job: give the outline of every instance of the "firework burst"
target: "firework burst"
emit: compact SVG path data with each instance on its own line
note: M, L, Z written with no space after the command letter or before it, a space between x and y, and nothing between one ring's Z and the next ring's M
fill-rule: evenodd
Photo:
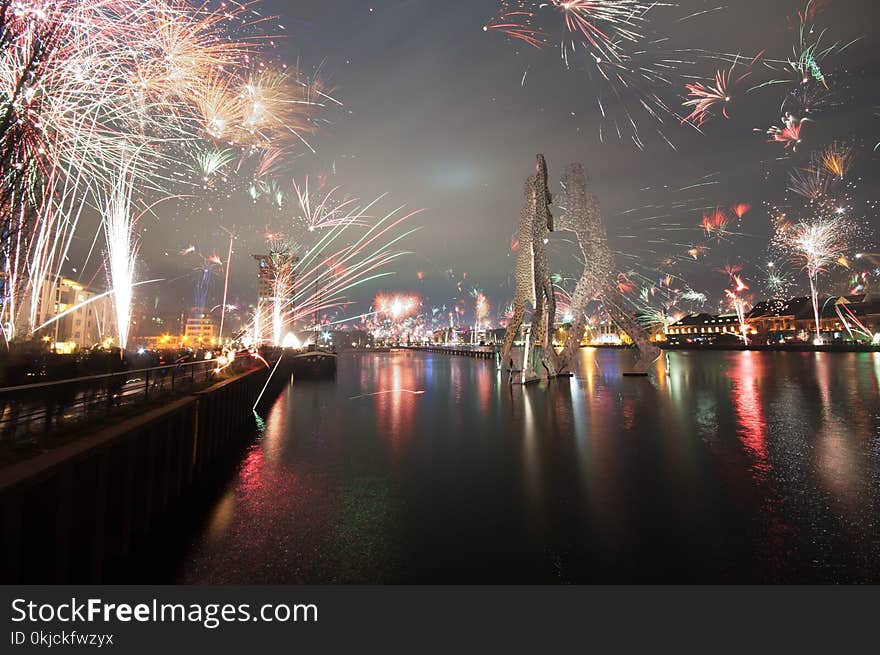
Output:
M692 62L683 60L681 52L661 50L658 45L666 40L665 35L656 33L654 14L666 14L676 6L672 3L625 0L508 0L501 3L500 12L484 26L484 31L504 34L510 40L522 42L538 49L551 45L558 47L565 69L582 69L596 89L590 90L602 119L600 138L603 142L607 135L616 134L618 139L631 139L638 149L644 148L642 122L651 122L658 135L671 147L675 147L663 131L667 123L681 124L683 118L675 107L673 72L683 64Z
M791 114L786 114L783 118L783 122L782 126L772 126L766 131L770 142L782 143L786 150L790 148L792 151L796 151L798 146L802 140L802 130L805 123L811 120L807 118L803 118L799 119Z
M816 340L821 342L821 332L818 296L818 276L837 264L847 248L847 239L852 227L845 218L818 218L799 222L793 225L786 225L778 229L775 238L777 245L787 251L791 260L799 264L808 277L815 321Z
M828 173L839 179L843 179L855 159L852 147L842 143L836 142L828 147L820 154L821 164Z
M380 293L375 298L373 302L374 309L378 316L384 319L394 322L401 321L413 315L418 309L421 303L420 299L416 294L398 293Z
M716 208L709 212L704 212L701 223L703 229L707 237L714 238L721 241L729 232L729 228L731 221L729 214L723 208Z
M826 196L829 192L832 181L824 168L816 166L811 166L806 168L796 169L789 174L789 178L788 189L801 196L810 200L816 201Z
M396 245L414 232L415 228L400 232L400 226L420 212L404 213L402 206L375 221L363 231L356 219L341 222L321 232L311 246L295 246L285 236L275 233L267 235L268 248L271 254L266 258L274 296L256 310L252 327L256 342L264 341L265 326L271 326L271 339L276 343L283 343L284 335L293 328L298 321L307 320L326 324L327 320L320 318L325 312L337 310L349 304L346 294L361 285L394 274L386 268L406 253L395 249ZM375 206L385 195L370 204ZM312 325L310 329L318 329L319 325Z
M683 103L683 106L691 108L691 113L684 118L682 122L689 122L699 128L707 121L712 114L713 109L720 107L722 116L729 120L728 106L737 87L745 81L751 74L751 70L748 70L741 75L734 77L733 72L737 64L736 58L729 70L718 69L713 82L706 84L699 82L685 85L689 99ZM756 56L749 68L758 60Z

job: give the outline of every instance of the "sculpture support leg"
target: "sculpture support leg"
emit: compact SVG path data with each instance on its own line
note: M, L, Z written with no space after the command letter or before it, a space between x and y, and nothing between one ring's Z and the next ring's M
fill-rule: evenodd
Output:
M525 311L524 303L519 302L515 304L514 314L508 326L501 355L502 361L502 366L509 370L513 368L509 362L510 354L515 338L519 331L523 322Z
M547 303L548 307L546 325L546 337L543 346L541 359L549 377L555 377L559 371L558 360L553 343L553 338L555 326L556 308L555 296L552 283L548 275L545 281L545 288L544 292L547 297Z
M637 357L632 369L632 373L646 373L648 368L660 355L660 349L650 341L641 325L616 303L606 302L606 311L617 326L631 338L636 348ZM620 296L609 291L608 295L616 301Z
M559 372L570 372L583 335L586 322L584 316L588 301L593 296L591 279L585 270L578 282L571 300L571 312L573 316L573 322L558 364Z

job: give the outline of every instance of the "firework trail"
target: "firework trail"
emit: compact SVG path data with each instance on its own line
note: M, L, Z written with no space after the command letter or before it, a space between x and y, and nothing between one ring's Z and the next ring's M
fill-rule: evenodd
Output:
M740 335L745 345L749 345L748 332L748 328L745 317L747 300L744 296L744 292L748 291L749 287L746 285L741 276L731 273L732 288L725 290L725 294L734 310L737 316L740 328Z
M348 198L344 200L337 200L333 195L340 189L336 186L317 198L317 202L313 202L309 187L309 179L307 176L302 187L293 179L294 192L308 230L324 229L341 225L367 226L366 218L361 208L357 206L358 198Z
M402 225L420 212L404 213L404 207L399 207L379 219L362 231L357 214L322 232L315 243L307 248L299 248L304 252L298 257L293 254L295 247L280 235L270 235L269 250L276 250L276 263L271 270L274 296L269 308L259 306L254 319L254 333L258 341L262 341L264 326L271 323L273 343L282 344L284 334L300 320L313 320L314 316L350 304L345 294L361 285L394 274L384 269L407 253L395 249L397 244L415 232L417 228L400 231ZM381 195L366 207L373 207L386 196Z
M823 167L811 166L806 168L796 169L789 174L788 190L810 200L818 200L826 196L830 191L832 180Z
M490 303L484 292L478 289L474 289L472 293L474 300L474 315L475 319L474 330L476 332L483 328L488 326L488 320L490 312Z
M544 47L547 43L548 36L542 31L533 27L536 16L535 12L522 8L528 4L524 2L503 3L502 11L487 22L483 28L483 32L496 31L512 39L521 41L537 49Z
M124 351L127 346L131 319L131 311L135 273L135 264L138 246L135 230L135 219L132 213L132 199L134 176L130 167L127 163L119 171L115 180L103 199L102 208L102 224L106 240L107 252L107 267L113 297L119 347Z
M642 123L646 118L669 147L675 147L663 131L666 122L680 124L683 118L674 106L676 100L662 96L663 90L672 91L677 67L687 63L681 52L660 50L659 45L667 40L665 35L656 33L654 14L663 16L676 6L669 3L635 0L508 0L501 3L499 12L482 28L487 32L502 33L508 40L523 42L536 49L552 45L559 48L561 60L566 69L582 69L596 88L591 91L603 122L599 137L604 142L606 132L617 135L618 139L629 138L639 149L644 148ZM693 14L682 19L686 20L699 14ZM703 53L695 56L712 56Z
M272 337L274 346L280 345L283 340L285 323L283 316L285 305L292 294L292 289L296 276L295 268L298 258L294 255L292 247L284 241L277 238L272 238L269 243L269 259L273 277L272 286Z

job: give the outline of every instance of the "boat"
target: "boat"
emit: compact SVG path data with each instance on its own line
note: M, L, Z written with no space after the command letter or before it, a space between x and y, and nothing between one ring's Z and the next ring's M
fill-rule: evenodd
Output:
M292 366L294 378L309 379L331 379L335 377L337 368L337 354L331 350L319 347L315 344L310 344L305 350L294 355Z
M337 354L334 349L322 348L319 344L318 301L316 307L314 318L315 331L313 343L308 345L303 351L293 355L293 372L294 378L315 379L330 379L335 378L337 367ZM317 279L315 285L315 295L316 299L320 298Z

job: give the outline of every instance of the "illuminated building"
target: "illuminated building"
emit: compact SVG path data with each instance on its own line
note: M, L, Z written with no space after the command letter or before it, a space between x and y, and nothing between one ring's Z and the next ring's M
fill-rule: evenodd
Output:
M739 319L735 314L715 315L704 313L698 313L686 316L669 327L667 334L667 340L672 345L684 343L698 343L709 344L721 341L728 342L742 342Z
M274 288L275 276L274 267L270 255L252 255L258 264L258 301L260 304L271 301L274 297Z
M202 308L191 308L190 314L185 322L183 344L193 347L202 344L213 344L215 340L214 324L212 319L208 313Z
M873 340L873 335L880 332L880 301L862 295L819 297L819 323L823 339L830 342L857 341ZM812 341L816 329L811 297L800 297L787 300L771 300L758 303L746 317L748 324L768 343L778 343L795 340Z
M114 331L114 316L111 296L95 299L99 294L76 281L59 276L54 282L46 282L43 286L34 315L34 324L38 326L49 323L33 335L53 345L53 350L60 352L69 353L82 348L89 348L98 343ZM28 308L24 307L22 314L28 315Z

